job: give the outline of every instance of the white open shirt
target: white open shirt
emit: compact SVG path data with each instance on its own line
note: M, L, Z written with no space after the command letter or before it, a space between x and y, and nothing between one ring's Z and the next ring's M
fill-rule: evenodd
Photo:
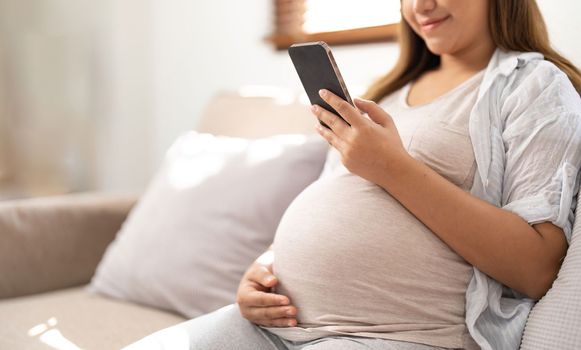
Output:
M531 224L548 221L563 229L568 243L570 243L574 209L576 205L576 194L579 188L579 169L581 165L581 99L566 75L539 53L508 52L497 49L489 62L479 91L478 98L470 114L469 129L477 166L474 182L470 193L494 205L515 213ZM493 350L518 349L526 321L534 302L484 274L474 267L474 273L466 293L466 322L471 335L483 350Z

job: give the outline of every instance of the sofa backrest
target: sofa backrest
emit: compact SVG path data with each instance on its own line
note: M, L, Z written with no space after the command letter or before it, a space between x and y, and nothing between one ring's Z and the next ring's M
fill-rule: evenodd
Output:
M299 102L299 97L290 92L279 91L278 96L259 95L245 96L237 92L224 92L217 93L209 102L201 118L195 128L198 131L227 136L250 138L259 138L278 134L295 133L316 133L315 129L316 121L315 116L311 114L307 104Z
M548 292L534 307L529 315L522 340L521 350L576 350L581 349L581 210L576 210L571 242L557 278ZM581 198L578 196L577 204Z

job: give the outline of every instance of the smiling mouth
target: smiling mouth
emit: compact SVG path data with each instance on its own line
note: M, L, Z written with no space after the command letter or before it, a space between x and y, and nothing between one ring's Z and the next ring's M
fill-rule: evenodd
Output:
M427 31L429 31L436 28L437 27L447 20L450 16L448 16L436 21L432 21L425 24L421 24L421 26L422 30Z

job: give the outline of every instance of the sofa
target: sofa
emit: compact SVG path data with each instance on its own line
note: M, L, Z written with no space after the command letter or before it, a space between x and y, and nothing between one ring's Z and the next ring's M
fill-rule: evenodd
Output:
M85 349L119 349L157 330L184 321L184 317L170 312L90 293L86 288L109 243L113 240L138 198L132 195L109 193L80 193L51 197L16 200L0 202L0 349L60 349L72 345ZM297 96L288 91L271 89L269 94L244 91L239 92L225 91L214 96L206 107L195 129L200 132L253 139L286 133L314 133L314 122L304 103L298 101Z
M93 275L107 247L116 235L138 198L131 195L104 193L82 193L53 197L28 199L0 202L0 349L119 349L152 332L185 321L184 317L174 313L126 301L110 298L89 292L86 287ZM195 129L201 132L248 138L256 138L285 133L313 133L315 123L304 103L300 103L294 95L280 93L270 96L250 96L232 92L222 92L212 99ZM534 308L528 321L521 349L581 349L581 277L581 223L574 227L573 240L559 277L550 291Z

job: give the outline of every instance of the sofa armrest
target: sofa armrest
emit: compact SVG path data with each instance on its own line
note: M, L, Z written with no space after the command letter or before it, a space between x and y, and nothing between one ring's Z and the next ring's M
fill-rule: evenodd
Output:
M37 293L84 284L90 280L107 246L114 238L136 200L133 196L105 194L87 194L68 195L0 202L0 299Z

